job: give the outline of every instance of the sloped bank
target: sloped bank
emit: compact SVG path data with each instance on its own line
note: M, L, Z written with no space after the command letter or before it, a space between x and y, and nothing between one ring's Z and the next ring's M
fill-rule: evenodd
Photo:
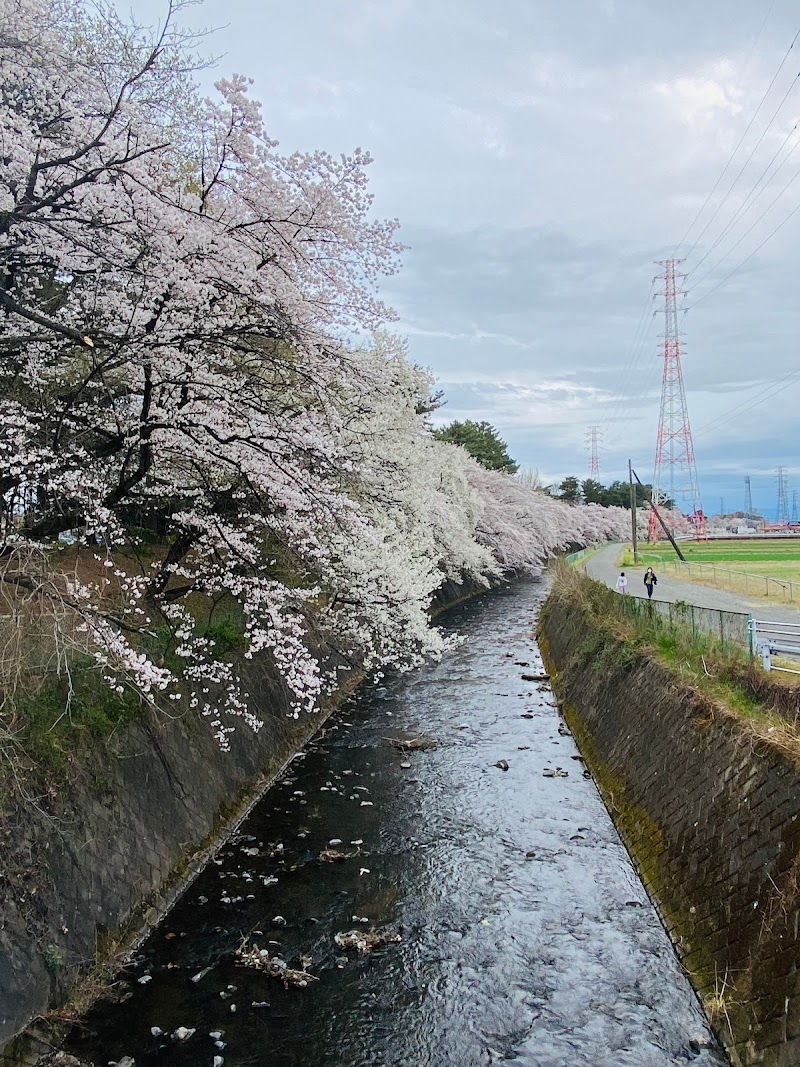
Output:
M284 766L316 732L340 700L359 684L363 673L328 647L319 647L317 656L340 665L340 691L319 714L291 718L286 691L265 659L248 664L246 684L265 726L256 734L243 727L231 735L231 752L222 753L204 723L195 717L140 717L98 745L94 751L70 760L67 775L47 790L31 789L7 759L3 767L4 786L0 808L0 1053L5 1064L26 1063L43 1051L62 1008L75 997L90 999L103 967L157 922L221 839L231 832ZM434 615L487 589L482 584L447 582L440 589L431 610Z
M551 595L540 616L539 641L565 715L604 798L713 1023L737 1066L796 1067L800 1062L800 892L800 769L785 747L764 740L745 722L684 683L676 672L599 629L584 605Z

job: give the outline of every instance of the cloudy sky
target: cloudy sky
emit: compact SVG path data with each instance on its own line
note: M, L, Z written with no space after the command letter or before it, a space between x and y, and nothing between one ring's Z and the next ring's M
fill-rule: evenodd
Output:
M754 504L772 515L776 509L776 466L786 466L790 499L800 480L796 427L800 396L798 265L800 258L800 193L800 150L800 40L763 98L800 26L800 11L791 0L672 0L443 0L209 0L185 13L184 22L219 28L207 47L221 56L216 72L251 75L271 131L285 150L368 148L376 158L371 177L378 215L399 217L407 250L403 272L385 287L415 360L433 368L448 399L442 418L488 419L495 425L522 466L538 468L546 481L588 473L587 433L596 425L602 434L601 479L626 476L629 455L643 478L653 475L661 370L654 260L685 254L685 380L706 512L743 507L745 473L752 476ZM137 0L137 16L152 22L164 9L156 0ZM697 223L691 225L723 175Z

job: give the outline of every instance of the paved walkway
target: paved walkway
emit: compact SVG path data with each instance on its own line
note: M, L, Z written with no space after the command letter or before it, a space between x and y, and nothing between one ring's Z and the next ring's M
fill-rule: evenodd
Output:
M765 598L756 598L733 592L675 578L667 571L657 572L658 582L654 595L655 599L672 602L680 601L700 607L748 613L763 621L800 623L800 607L770 601ZM610 544L602 548L585 561L584 568L589 575L613 588L621 569L617 563L623 548L618 544ZM642 579L645 568L641 567L626 569L628 592L640 597L646 594Z

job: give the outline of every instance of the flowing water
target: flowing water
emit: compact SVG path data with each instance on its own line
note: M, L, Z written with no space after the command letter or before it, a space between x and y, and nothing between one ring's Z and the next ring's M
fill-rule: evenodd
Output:
M477 1067L509 1061L539 1067L655 1067L692 1062L704 1067L726 1064L595 788L560 717L549 685L522 679L543 669L532 634L543 586L521 583L450 612L443 625L466 639L439 664L369 687L344 707L264 798L177 904L122 977L126 1000L98 1006L74 1034L69 1051L102 1066L130 1055L138 1066L261 1067ZM236 963L235 952L243 941L313 975L306 988L284 987L280 980ZM399 933L401 940L364 953L342 950L332 939L337 932L374 929ZM387 739L422 735L439 742L429 751L400 752ZM338 863L319 860L326 848L350 854ZM179 1026L196 1032L182 1039L173 1035Z

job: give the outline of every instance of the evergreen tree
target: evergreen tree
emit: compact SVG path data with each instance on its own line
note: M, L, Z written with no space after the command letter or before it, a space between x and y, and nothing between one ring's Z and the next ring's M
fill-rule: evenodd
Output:
M498 470L511 474L517 471L518 465L508 454L506 444L499 436L496 430L490 423L483 421L477 423L471 420L453 422L446 426L434 431L434 436L442 441L461 446L483 466L491 470Z

